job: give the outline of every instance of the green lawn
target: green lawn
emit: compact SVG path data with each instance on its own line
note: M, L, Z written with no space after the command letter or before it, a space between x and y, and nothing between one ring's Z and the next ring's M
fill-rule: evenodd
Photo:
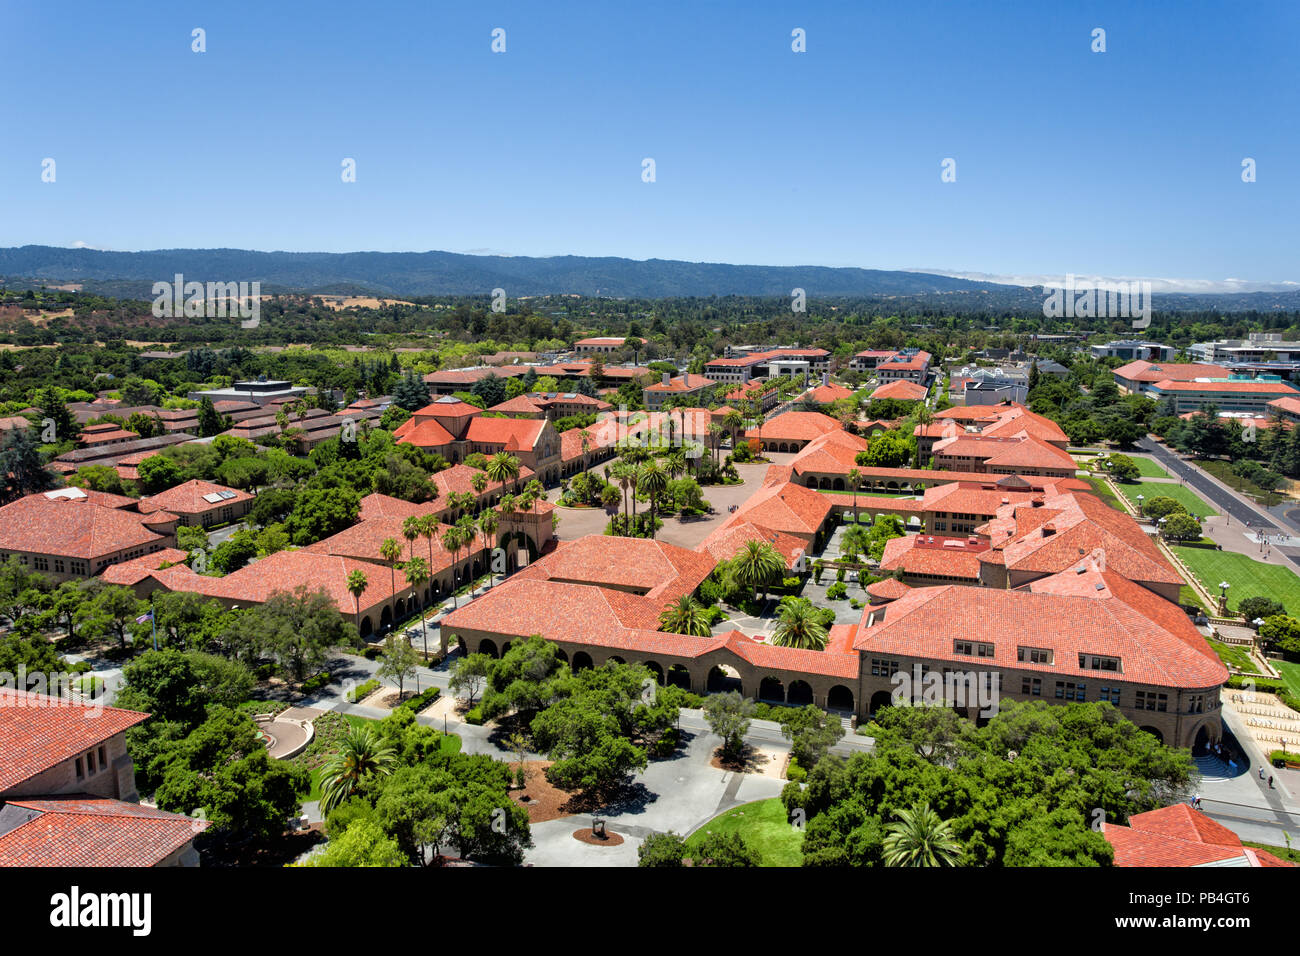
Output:
M708 831L725 833L737 831L749 846L760 854L763 867L797 867L802 863L801 846L804 833L791 825L784 806L778 797L746 804L725 812L709 821L687 840L688 849L698 846Z
M1189 489L1179 484L1144 481L1133 483L1119 483L1120 490L1136 508L1138 494L1143 495L1146 500L1161 496L1170 497L1182 504L1189 513L1203 518L1217 513L1210 506Z
M1165 469L1153 459L1137 456L1131 456L1139 471L1142 478L1167 478L1171 477Z
M1114 509L1126 513L1121 503L1104 480L1100 478L1090 477L1083 479L1092 487L1095 494L1104 502Z
M1243 846L1265 850L1280 858L1296 864L1300 864L1300 850L1247 841L1243 841Z
M1179 599L1178 604L1183 605L1188 604L1198 606L1209 616L1211 609L1206 607L1205 603L1191 585L1185 584L1180 587Z
M1300 695L1300 664L1281 660L1270 661L1286 683L1292 694Z
M1280 601L1290 613L1300 613L1300 577L1285 567L1256 561L1246 556L1225 551L1179 546L1171 548L1192 571L1208 592L1218 598L1220 582L1229 582L1228 605L1233 609L1241 599L1254 596L1268 596Z
M1258 667L1249 656L1245 647L1237 645L1229 645L1209 638L1208 643L1224 663L1247 673L1258 673Z

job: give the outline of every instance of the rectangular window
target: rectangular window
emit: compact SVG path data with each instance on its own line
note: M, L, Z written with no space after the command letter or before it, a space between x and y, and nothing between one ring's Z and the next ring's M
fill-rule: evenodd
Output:
M985 643L980 643L977 648L979 657L985 657L990 658L994 657L995 651L995 647L993 644Z
M106 768L107 764L105 749L102 745L98 749L99 762L101 769Z
M76 780L83 780L85 775L84 773L82 759L79 757L75 759L75 770Z
M974 652L972 642L966 641L954 641L954 653L960 655L969 656L973 656Z
M1029 696L1041 696L1042 683L1041 679L1026 677L1022 679L1022 694Z
M1018 649L1018 661L1039 664L1052 664L1052 651L1045 649L1021 646Z
M94 750L86 753L86 764L88 774L93 774L96 772L95 757Z

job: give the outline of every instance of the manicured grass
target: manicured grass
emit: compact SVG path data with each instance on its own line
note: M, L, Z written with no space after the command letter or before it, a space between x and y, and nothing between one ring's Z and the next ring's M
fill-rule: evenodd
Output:
M1220 581L1229 583L1228 602L1230 608L1234 608L1244 598L1255 596L1271 597L1279 601L1292 613L1300 613L1300 577L1285 567L1256 561L1246 556L1230 552L1191 547L1175 546L1171 549L1192 571L1207 591L1217 599Z
M1205 603L1199 596L1195 589L1189 585L1185 584L1180 587L1179 599L1178 603L1184 606L1188 604L1198 606L1209 616L1210 609L1206 607Z
M1249 673L1258 673L1258 668L1249 656L1245 648L1237 645L1228 645L1210 638L1207 642L1225 664Z
M1116 510L1127 513L1120 502L1103 479L1093 477L1083 478L1092 487L1095 494L1104 502Z
M791 825L782 801L778 797L747 804L727 811L709 821L687 840L688 850L697 847L709 831L716 833L738 832L748 845L760 854L763 867L796 867L801 865L803 832Z
M1135 483L1120 483L1119 487L1123 493L1136 508L1137 503L1136 498L1140 494L1147 500L1162 496L1169 497L1182 504L1189 513L1203 518L1217 513L1210 506L1189 489L1179 484L1145 481L1140 481Z
M1222 460L1199 460L1195 463L1205 471L1235 490L1254 498L1266 507L1272 507L1287 498L1275 492L1265 492L1257 485L1232 471L1230 462Z
M1130 456L1137 467L1142 478L1167 478L1171 477L1165 469L1153 459L1137 456Z
M1281 660L1270 661L1286 683L1291 693L1300 695L1300 664Z

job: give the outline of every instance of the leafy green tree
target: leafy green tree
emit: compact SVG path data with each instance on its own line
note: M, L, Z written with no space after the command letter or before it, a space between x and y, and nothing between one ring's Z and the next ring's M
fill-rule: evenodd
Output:
M1168 496L1158 495L1144 501L1142 509L1143 513L1150 518L1157 521L1161 518L1177 514L1186 514L1186 508L1178 501Z
M722 752L734 758L744 751L745 740L755 709L754 703L736 692L711 694L705 700L703 710L705 718L714 734L722 738Z
M1247 621L1252 621L1286 613L1285 607L1279 602L1272 598L1263 596L1246 597L1238 603L1237 613Z
M6 504L24 496L53 488L57 482L53 474L48 470L36 439L30 429L13 429L0 436L0 504Z
M150 495L157 494L181 483L184 479L184 473L171 457L160 454L156 454L142 460L137 467L138 480L143 491Z
M477 696L486 687L494 659L487 654L475 653L460 658L452 664L449 688L456 696L466 695L468 704L472 705Z
M560 690L559 681L568 675L568 667L559 659L557 646L535 635L525 640L515 642L502 658L493 661L490 669L488 686L479 709L487 720L514 710L527 722L556 698Z
M198 417L199 437L212 437L229 428L231 423L217 412L211 399L205 397L200 400Z
M739 833L733 831L725 833L707 833L692 850L687 851L692 858L695 866L710 867L756 867L761 865L761 858L757 851L751 848Z
M285 521L285 530L295 545L303 546L330 536L356 523L360 508L360 494L351 488L335 487L324 489L308 489L299 494L292 512Z
M813 705L797 709L789 708L784 711L780 724L783 737L792 742L791 755L805 770L811 770L844 735L842 720Z
M1184 513L1180 514L1176 513L1165 518L1160 526L1160 533L1168 541L1192 541L1199 540L1202 534L1200 525L1193 516Z
M646 837L638 848L638 867L683 867L686 850L685 840L674 832L670 831L663 833L653 833Z
M385 645L380 665L375 674L381 679L392 679L397 681L399 690L399 700L404 694L404 683L415 676L419 660L419 655L404 636L390 634L385 640Z
M377 821L362 819L347 827L337 838L332 837L322 851L298 865L312 867L398 867L407 865L408 861L398 842L388 837Z
M1141 477L1140 469L1132 457L1121 453L1110 454L1107 464L1108 470L1117 480L1125 482L1135 482Z
M243 623L250 644L274 654L289 674L299 681L322 666L332 648L353 645L356 639L354 630L340 617L338 608L324 588L309 590L307 585L298 585L294 590L273 592L264 604L250 609Z

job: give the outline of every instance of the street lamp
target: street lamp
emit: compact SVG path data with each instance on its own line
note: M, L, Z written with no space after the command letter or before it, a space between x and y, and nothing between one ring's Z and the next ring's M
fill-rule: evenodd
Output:
M1221 614L1226 615L1226 592L1230 586L1229 582L1222 581L1219 586L1221 590L1220 603L1220 610Z
M1143 503L1145 499L1145 496L1139 493L1136 497L1136 500L1138 507L1140 517L1143 513Z

